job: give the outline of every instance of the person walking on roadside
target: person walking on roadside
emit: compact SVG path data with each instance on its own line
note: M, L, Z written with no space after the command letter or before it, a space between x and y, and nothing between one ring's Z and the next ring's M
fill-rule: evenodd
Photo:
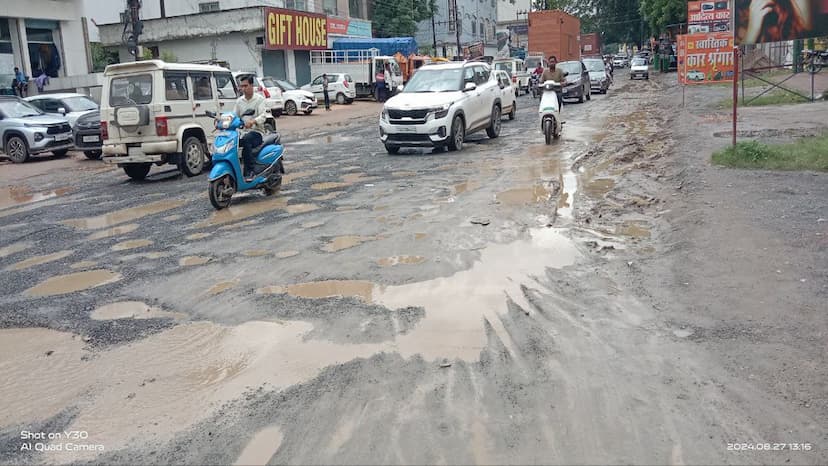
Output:
M14 77L12 85L15 94L21 97L26 97L27 80L24 74L18 67L14 67Z
M323 90L324 104L326 111L331 111L330 105L329 88L329 80L327 74L323 74L322 79L322 86Z

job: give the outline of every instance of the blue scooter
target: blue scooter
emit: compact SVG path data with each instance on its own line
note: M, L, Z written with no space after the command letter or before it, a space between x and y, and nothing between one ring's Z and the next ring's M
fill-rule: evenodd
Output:
M215 128L220 131L215 137L212 158L213 166L209 176L209 197L212 204L218 211L230 205L233 194L253 189L262 189L266 195L271 195L281 186L284 169L282 161L284 152L279 133L264 134L262 144L253 150L255 161L254 172L258 174L253 179L248 181L243 177L239 156L240 129L244 125L241 117L232 112L226 112L219 115L209 111L205 115L215 119ZM242 117L252 115L253 111L249 109Z

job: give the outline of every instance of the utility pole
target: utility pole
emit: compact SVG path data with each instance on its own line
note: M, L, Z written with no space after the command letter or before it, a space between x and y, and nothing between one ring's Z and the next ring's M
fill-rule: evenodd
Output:
M462 52L460 37L460 20L458 12L459 8L458 4L458 0L454 0L454 13L453 11L455 22L455 30L457 50L457 56L460 56Z
M436 32L435 13L434 8L435 4L432 0L430 4L431 10L432 35L433 39L433 50L434 56L438 56L437 47Z
M143 25L139 17L139 13L141 6L141 0L127 0L127 9L124 14L124 28L122 34L122 42L127 46L129 53L135 57L135 61L140 61L140 57L138 51L138 41L143 29Z

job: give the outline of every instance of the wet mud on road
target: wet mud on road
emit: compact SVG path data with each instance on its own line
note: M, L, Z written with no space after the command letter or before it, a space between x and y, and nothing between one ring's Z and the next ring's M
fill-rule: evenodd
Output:
M256 192L238 195L229 209L215 213L207 200L205 177L162 176L135 184L115 170L87 173L74 183L56 174L34 189L22 184L0 193L0 278L0 463L310 463L314 464L537 463L764 463L770 458L756 451L733 456L727 442L824 441L824 424L808 410L792 409L758 385L736 378L693 340L695 332L663 318L661 310L628 278L642 257L661 251L668 220L655 214L666 201L652 187L672 174L655 169L670 150L670 141L658 137L672 121L655 111L664 84L656 80L622 83L588 103L567 105L562 140L544 146L531 97L521 97L517 121L505 122L499 139L473 134L461 153L412 151L389 157L377 140L375 122L288 144L285 185L272 198ZM82 430L105 451L20 451L20 431ZM817 464L827 458L822 452L789 452L770 461Z

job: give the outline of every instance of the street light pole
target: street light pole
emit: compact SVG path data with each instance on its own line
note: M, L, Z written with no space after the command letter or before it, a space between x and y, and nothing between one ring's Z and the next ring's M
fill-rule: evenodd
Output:
M454 13L453 11L455 22L455 30L457 51L456 56L461 56L460 28L460 21L458 11L459 9L457 0L455 0L454 3Z
M433 46L433 50L434 56L438 56L437 49L436 33L436 29L434 13L434 4L433 2L431 3L432 9L431 14L432 12L431 20L432 26Z

